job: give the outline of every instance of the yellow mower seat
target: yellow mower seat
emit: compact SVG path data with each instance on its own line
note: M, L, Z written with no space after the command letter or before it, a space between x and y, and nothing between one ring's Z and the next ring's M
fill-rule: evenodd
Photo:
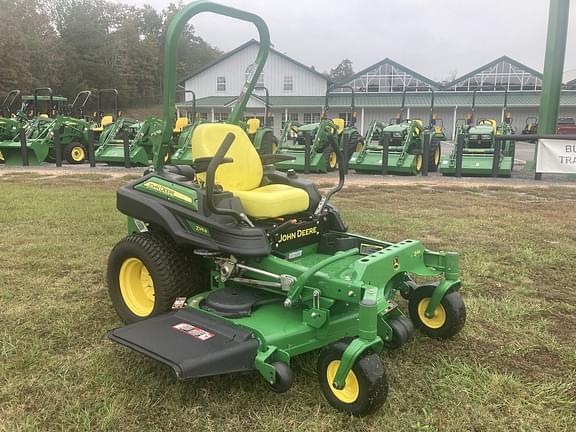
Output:
M214 156L226 136L230 131L236 137L225 157L231 157L234 162L222 165L216 170L215 182L221 186L223 190L231 192L240 199L247 215L253 218L274 218L288 215L307 210L309 206L309 196L304 190L283 184L274 184L262 186L263 169L260 157L245 131L238 126L225 123L210 123L197 126L193 134L191 145L193 159ZM204 173L197 175L201 181L205 181L205 174Z
M182 117L178 118L175 124L175 128L173 129L173 133L180 133L184 127L186 127L189 123L188 118L186 117Z

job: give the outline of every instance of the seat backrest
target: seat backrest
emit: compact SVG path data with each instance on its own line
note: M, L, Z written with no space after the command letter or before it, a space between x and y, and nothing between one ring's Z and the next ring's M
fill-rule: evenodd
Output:
M256 118L251 118L247 120L248 131L246 132L251 135L256 133L256 132L260 127L260 120Z
M338 134L342 133L345 127L345 120L340 118L331 119L333 120L331 121L336 125Z
M497 124L496 120L492 119L483 119L479 121L480 126L481 125L487 125L492 127L493 131L496 131L497 125Z
M104 127L112 123L113 123L113 116L109 115L106 115L102 117L101 122L101 127Z
M184 127L188 125L189 122L187 117L181 117L179 118L178 118L175 124L174 132L181 132Z
M248 191L259 187L262 180L263 169L260 157L245 131L239 126L226 123L208 123L198 125L194 130L191 141L192 155L192 160L202 157L210 157L214 156L228 133L234 133L235 139L225 157L233 158L233 162L221 165L216 172L215 180L225 191ZM197 175L201 180L205 182L205 174Z

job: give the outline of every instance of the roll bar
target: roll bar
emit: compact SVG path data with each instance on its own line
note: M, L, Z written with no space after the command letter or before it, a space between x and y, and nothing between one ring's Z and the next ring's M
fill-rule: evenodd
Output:
M47 92L49 97L49 110L48 114L50 117L52 113L53 114L54 107L53 96L53 92L51 88L47 87L43 87L39 88L35 88L33 91L34 101L34 116L38 115L38 97L40 92Z
M97 117L96 121L99 123L101 120L101 97L103 94L110 93L114 96L114 114L117 120L119 116L118 101L119 97L119 93L117 89L104 89L98 90L97 95Z
M8 114L9 115L14 113L11 108L13 104L16 99L20 94L20 90L14 89L15 90L11 90L5 98L0 107L3 115L5 110L7 110Z
M263 86L258 86L253 90L263 90L265 93L265 107L264 122L263 126L268 128L268 119L270 112L269 91L267 87Z
M77 103L81 97L84 97L83 102L79 105L78 112L80 116L82 116L84 112L84 108L86 105L88 101L93 94L92 91L88 90L83 90L78 93L72 103L69 107L71 116L72 115L74 115L75 109Z
M184 29L186 24L191 18L200 13L209 12L253 23L259 32L260 45L255 62L255 67L251 76L244 86L237 102L227 122L234 124L238 124L240 120L259 77L262 71L270 50L270 37L268 28L265 22L256 15L230 7L217 4L204 0L199 0L183 7L172 19L167 29L164 53L164 99L163 114L164 126L161 143L154 150L154 170L162 171L167 147L172 137L172 125L175 120L174 110L176 95L176 61L179 38Z
M325 97L325 101L321 118L325 119L329 108L329 96L336 93L332 90L339 89L346 89L350 90L351 98L351 103L350 108L352 115L352 120L348 126L354 126L356 122L356 115L357 117L355 102L355 91L353 87L349 85L333 85L326 90Z

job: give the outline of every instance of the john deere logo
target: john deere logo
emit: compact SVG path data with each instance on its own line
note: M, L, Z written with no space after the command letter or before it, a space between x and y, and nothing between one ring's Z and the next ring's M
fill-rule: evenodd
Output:
M299 229L289 233L283 234L282 233L278 239L278 243L282 243L287 241L294 240L298 238L306 237L311 235L315 235L317 232L317 228L315 225L314 227L303 229Z
M156 192L188 203L193 203L192 198L184 194L167 187L154 182L148 182L143 185L145 188Z

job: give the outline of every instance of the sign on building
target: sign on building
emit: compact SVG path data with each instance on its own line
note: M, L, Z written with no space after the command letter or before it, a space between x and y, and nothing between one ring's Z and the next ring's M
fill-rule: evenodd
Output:
M572 140L558 140L540 139L538 143L538 151L536 167L536 172L543 173L565 173L572 174L576 173L576 141Z

